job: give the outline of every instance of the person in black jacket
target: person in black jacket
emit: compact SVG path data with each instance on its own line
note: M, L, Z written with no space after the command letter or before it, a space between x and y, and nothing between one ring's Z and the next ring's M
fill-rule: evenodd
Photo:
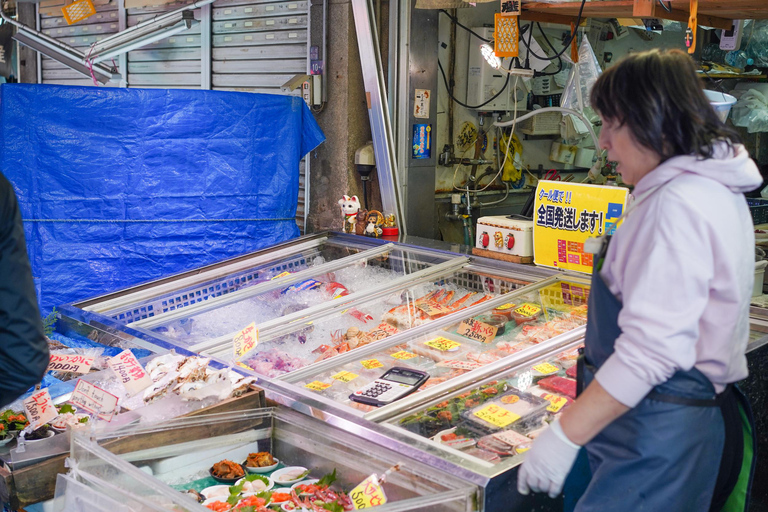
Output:
M41 381L49 362L49 352L37 303L30 264L28 259L21 216L16 197L10 182L0 172L0 408L10 403Z

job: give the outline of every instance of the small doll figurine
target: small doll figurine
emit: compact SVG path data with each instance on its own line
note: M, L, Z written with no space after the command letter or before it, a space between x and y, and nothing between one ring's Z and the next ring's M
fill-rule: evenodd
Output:
M366 221L365 236L376 237L381 236L382 232L381 226L384 220L383 216L380 212L375 210L371 210L368 214Z
M348 233L355 233L356 216L360 209L360 203L357 196L351 196L343 195L342 199L337 202L341 208L341 211L344 218L343 223L343 232Z
M367 226L368 211L364 209L360 209L356 215L356 221L354 229L354 233L361 236L365 235L365 231Z
M395 227L395 214L391 214L386 216L384 222L383 227Z

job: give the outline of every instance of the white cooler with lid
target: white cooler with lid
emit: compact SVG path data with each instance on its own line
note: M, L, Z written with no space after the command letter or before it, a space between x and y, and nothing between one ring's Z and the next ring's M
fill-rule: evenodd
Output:
M476 248L504 254L522 257L533 257L532 231L533 227L533 220L512 219L508 216L487 216L479 218L476 227Z

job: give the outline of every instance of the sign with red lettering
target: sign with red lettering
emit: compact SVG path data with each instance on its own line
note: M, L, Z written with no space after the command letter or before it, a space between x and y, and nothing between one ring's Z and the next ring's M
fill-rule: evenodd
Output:
M76 355L61 355L52 353L50 356L50 360L47 371L58 371L85 374L89 372L95 358Z
M372 474L357 486L350 491L349 495L356 510L383 505L387 502L387 498L379 483L378 478L376 474Z
M255 322L252 323L237 333L233 339L233 348L235 361L243 355L256 347L258 343L258 331L256 328Z
M54 419L59 414L53 403L47 389L42 389L23 401L23 403L31 428L34 430Z
M97 414L100 418L110 422L117 410L118 397L100 388L81 379L79 379L72 395L68 401L74 405L93 414Z
M461 323L457 331L458 334L467 338L485 343L489 343L493 341L497 333L498 328L479 321L473 318L469 318Z
M134 396L152 384L152 380L130 350L126 349L115 357L108 359L107 363L117 376L119 380L125 388L128 396Z

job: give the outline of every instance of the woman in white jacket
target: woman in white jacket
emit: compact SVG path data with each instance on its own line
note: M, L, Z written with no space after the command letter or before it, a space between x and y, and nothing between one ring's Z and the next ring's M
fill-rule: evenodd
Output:
M754 236L750 214L743 193L757 188L763 179L733 130L720 121L705 97L692 59L684 52L655 50L630 56L601 74L591 93L592 104L603 120L600 142L626 183L634 186L634 200L613 236L602 240L595 258L585 345L584 392L534 444L519 472L518 491L548 492L553 497L559 494L582 445L588 454L590 480L576 507L576 511L669 511L745 510L753 460L745 447L743 431L751 438L749 405L733 383L747 377L748 312L754 272Z

